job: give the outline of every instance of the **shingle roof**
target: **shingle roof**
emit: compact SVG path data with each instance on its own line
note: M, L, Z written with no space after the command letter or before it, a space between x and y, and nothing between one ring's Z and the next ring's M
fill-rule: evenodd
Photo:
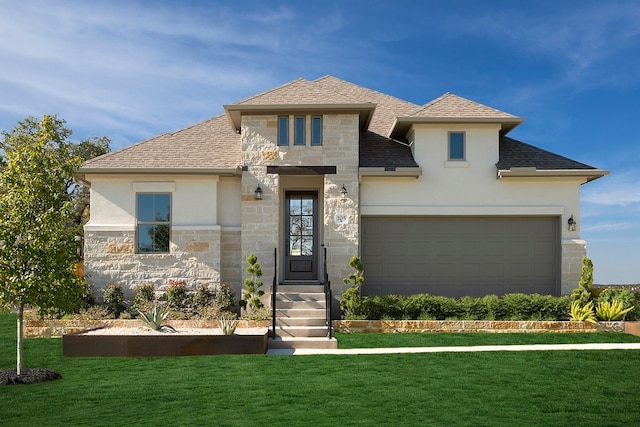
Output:
M434 118L493 119L509 124L519 123L522 119L512 115L448 93L422 106L345 81L332 76L325 76L313 81L299 79L238 102L234 105L246 106L261 105L310 105L375 104L375 109L367 130L361 132L359 146L361 167L383 167L387 170L393 170L397 167L419 167L414 160L410 147L402 142L387 136L392 125L400 118L410 121ZM229 117L220 115L178 131L159 135L128 147L85 162L78 175L92 172L145 171L233 171L241 164L241 148L240 137L229 123ZM508 169L512 167L535 167L539 169L596 169L589 166L509 138L503 137L500 141L500 160L497 165L499 169Z
M234 133L224 115L220 115L173 133L165 133L122 149L90 160L84 163L81 172L93 169L123 170L144 169L181 170L188 169L236 169L240 163L241 155L240 135Z
M596 170L596 168L573 160L563 156L541 149L517 140L507 137L501 137L499 145L499 161L496 165L498 169L505 170L521 167L534 167L539 170L582 170L580 169Z
M335 91L301 78L289 83L243 100L234 103L233 105L279 105L283 104L287 105L294 104L353 104L358 103L358 101Z
M518 118L508 113L486 106L451 93L446 93L438 98L426 104L416 111L409 115L410 117L457 118L493 118L497 119L508 118Z

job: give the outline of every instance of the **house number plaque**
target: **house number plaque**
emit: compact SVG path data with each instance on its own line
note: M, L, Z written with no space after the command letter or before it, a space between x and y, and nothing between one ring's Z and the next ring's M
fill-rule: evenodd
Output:
M335 217L335 223L339 225L343 225L348 223L348 216L344 214L336 214Z

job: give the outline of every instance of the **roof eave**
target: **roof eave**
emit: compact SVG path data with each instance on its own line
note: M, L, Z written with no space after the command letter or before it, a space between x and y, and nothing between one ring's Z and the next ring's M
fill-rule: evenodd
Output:
M397 117L394 121L387 136L393 138L404 137L410 129L412 125L424 123L427 124L446 124L451 123L468 124L485 123L501 125L501 134L505 135L526 120L524 118L516 117L511 118L507 117L503 118L479 117L412 117Z
M286 114L322 112L341 113L351 113L355 111L359 112L360 120L360 130L363 131L368 129L370 123L377 104L373 103L358 103L356 104L294 104L242 105L232 104L223 106L227 117L231 125L235 132L240 132L242 115L256 114L256 115L272 113L275 114Z
M588 183L589 182L608 175L610 172L606 170L596 169L569 169L543 170L532 167L515 167L508 169L498 169L497 174L498 179L511 178L537 178L550 177L554 178L571 177L584 177Z
M422 167L397 167L393 170L387 170L383 167L359 167L359 177L408 177L419 178L422 174Z
M86 184L91 184L86 178L87 175L136 175L143 174L166 175L207 175L230 176L241 176L242 172L240 166L233 168L81 168L74 173L74 178Z

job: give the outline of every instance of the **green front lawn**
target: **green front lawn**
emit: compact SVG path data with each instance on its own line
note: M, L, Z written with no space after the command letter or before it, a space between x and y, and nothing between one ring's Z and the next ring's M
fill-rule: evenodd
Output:
M503 333L439 333L389 333L355 334L336 333L336 337L339 341L340 348L374 348L397 347L424 347L457 346L514 345L545 344L574 344L597 343L640 343L640 337L628 334L618 333Z
M411 354L341 356L209 356L174 358L63 358L60 339L30 339L25 341L25 366L53 368L62 374L63 380L33 385L0 387L0 417L2 425L12 426L129 425L223 425L227 426L370 425L637 425L640 421L640 406L638 402L638 379L640 375L640 351L584 351ZM0 368L13 368L15 361L15 316L0 314ZM429 341L432 337L390 334L388 339ZM339 335L341 345L356 336ZM618 341L629 340L628 336L610 334ZM363 335L356 338L377 340L381 337ZM597 340L604 339L599 335L588 335ZM395 346L408 345L398 340ZM448 341L446 336L436 338Z

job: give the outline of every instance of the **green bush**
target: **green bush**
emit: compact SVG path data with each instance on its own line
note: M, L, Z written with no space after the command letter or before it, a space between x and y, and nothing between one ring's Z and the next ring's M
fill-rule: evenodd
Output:
M131 312L138 316L138 312L141 311L146 313L152 310L155 299L155 286L152 284L144 284L135 288L133 303L131 307Z
M122 285L118 283L112 283L104 290L103 295L103 299L105 307L110 314L115 318L119 318L120 314L126 309L124 301L124 297L123 292Z
M368 296L361 299L355 288L350 288L345 291L341 300L341 306L346 318L353 318L361 316L369 320L388 319L433 319L437 320L454 319L477 320L565 320L569 317L570 301L569 297L558 297L535 294L508 294L503 297L489 295L481 298L465 297L458 299L426 294L417 294L409 296L388 295L382 296Z
M352 319L356 316L362 315L362 299L360 295L359 290L353 287L350 287L344 291L340 300L340 307L343 312L345 319Z
M606 288L600 292L597 302L607 302L611 303L616 302L621 302L623 310L632 307L634 308L625 315L625 320L638 320L640 317L640 305L633 291L623 288L618 289L612 288Z
M491 313L490 309L488 305L483 299L471 297L463 297L459 299L460 308L463 312L462 318L469 320L477 320L488 319Z
M177 280L169 279L169 285L165 293L167 303L169 308L173 310L180 311L185 311L191 304L190 297L187 290L186 283L184 280Z
M221 311L232 312L236 312L236 300L235 295L229 283L223 283L216 291L214 297L214 303L219 307Z

